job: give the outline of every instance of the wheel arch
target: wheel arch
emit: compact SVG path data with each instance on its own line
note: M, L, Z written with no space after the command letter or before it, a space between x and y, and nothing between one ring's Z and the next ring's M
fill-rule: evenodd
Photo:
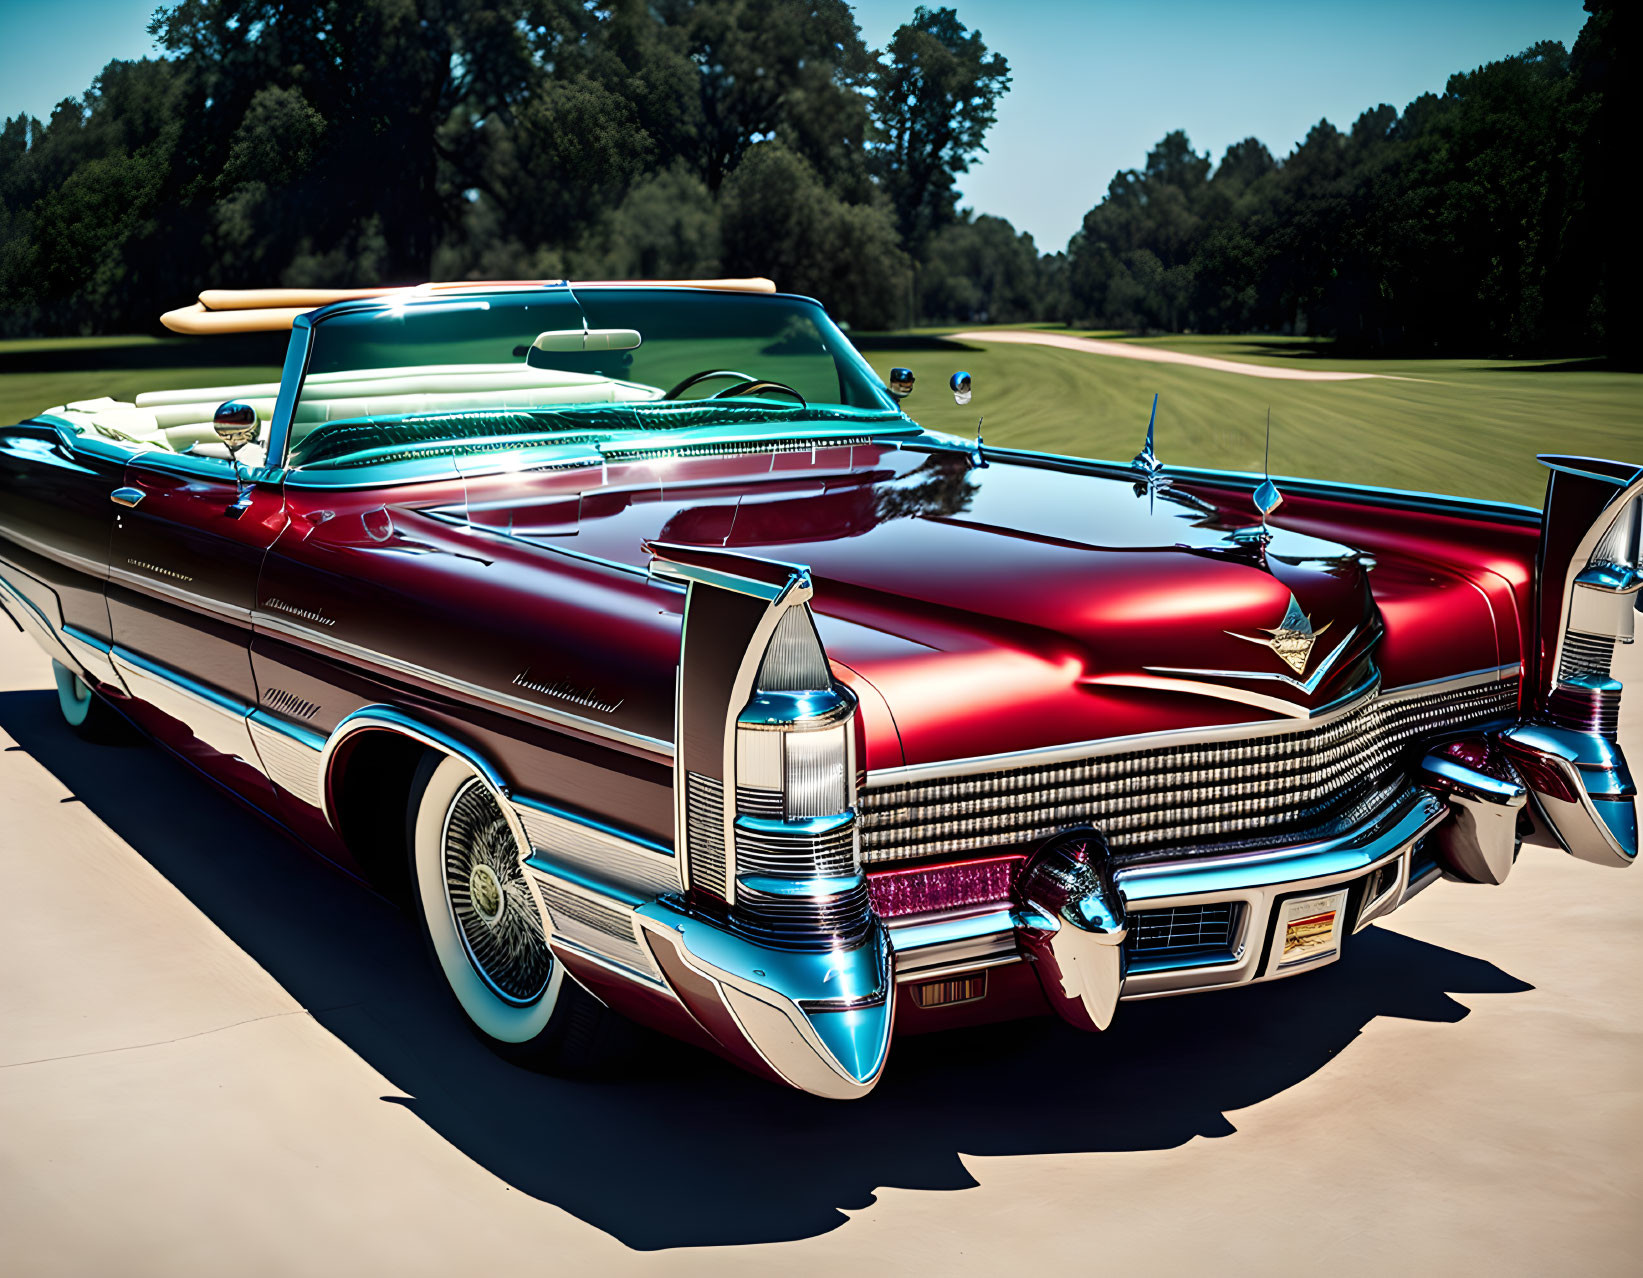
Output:
M321 751L319 770L324 816L378 888L402 905L409 901L409 863L404 831L411 784L420 760L429 752L459 759L467 765L495 799L521 849L528 855L532 846L512 800L509 784L481 750L456 736L392 707L380 704L363 707L344 718L331 733Z

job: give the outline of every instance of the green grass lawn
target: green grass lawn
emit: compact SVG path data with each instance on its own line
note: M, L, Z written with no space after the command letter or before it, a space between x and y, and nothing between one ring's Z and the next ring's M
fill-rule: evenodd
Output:
M1643 375L1592 370L1579 361L1536 363L1494 360L1358 360L1338 357L1316 341L1270 337L1182 336L1123 340L1255 363L1386 374L1399 379L1327 383L1286 382L1038 347L955 343L949 328L857 336L865 355L882 376L899 363L915 370L919 386L904 407L929 428L970 436L982 414L989 443L1126 460L1140 448L1153 393L1160 394L1156 448L1166 463L1259 470L1266 410L1272 409L1272 472L1540 504L1546 476L1533 455L1548 451L1592 454L1643 462ZM112 337L0 342L0 420L15 421L66 401L107 395L129 401L138 391L278 380L278 345L233 345L231 339ZM975 397L966 409L955 406L946 388L947 375L960 367L974 375Z
M66 402L105 396L128 401L143 390L190 388L279 381L282 341L272 343L258 336L254 341L123 336L0 341L0 422L12 423Z
M1585 369L1579 361L1544 363L1481 359L1363 360L1334 357L1307 339L1179 336L1125 340L1244 362L1391 375L1403 379L1321 383L1279 381L1039 347L954 343L940 331L858 336L865 355L882 376L898 363L915 370L918 386L904 406L922 425L969 436L984 413L989 443L1096 457L1129 459L1142 444L1152 395L1160 395L1155 448L1166 463L1246 470L1261 468L1265 412L1272 409L1272 472L1540 504L1547 474L1533 459L1538 452L1559 451L1643 462L1643 375ZM945 385L950 372L962 367L974 377L975 397L965 409L954 405Z

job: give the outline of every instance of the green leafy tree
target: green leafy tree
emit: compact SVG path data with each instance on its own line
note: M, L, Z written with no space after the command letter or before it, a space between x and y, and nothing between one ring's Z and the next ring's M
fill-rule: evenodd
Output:
M910 22L894 31L873 78L874 166L894 209L902 239L915 255L922 256L929 235L956 218L956 180L985 148L984 139L996 116L997 103L1010 86L1010 72L1005 56L988 51L980 33L965 28L954 9L918 6Z
M752 147L725 184L721 205L724 270L731 276L768 276L782 289L815 296L847 323L864 328L889 328L900 320L910 272L888 207L878 204L848 204L829 192L808 162L779 142L764 142Z

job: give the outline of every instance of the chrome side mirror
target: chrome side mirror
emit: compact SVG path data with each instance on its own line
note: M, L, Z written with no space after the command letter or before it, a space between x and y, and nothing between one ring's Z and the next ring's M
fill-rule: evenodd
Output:
M971 375L964 371L958 371L953 373L949 380L949 387L953 394L955 403L960 406L968 404L972 397L972 382Z
M228 401L220 404L214 415L213 425L216 433L227 449L236 474L237 484L237 497L224 511L231 518L240 518L250 506L254 490L245 471L239 463L237 452L246 445L256 442L260 433L260 425L254 407L242 401Z
M887 388L891 396L900 402L911 394L914 388L915 376L912 370L902 367L893 367L890 371L890 375Z
M215 411L213 424L216 434L232 454L242 447L255 442L260 434L260 424L253 406L241 401L228 401L221 404Z

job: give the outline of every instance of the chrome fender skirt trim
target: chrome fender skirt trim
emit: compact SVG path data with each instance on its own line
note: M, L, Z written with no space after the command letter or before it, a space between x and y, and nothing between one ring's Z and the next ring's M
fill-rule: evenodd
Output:
M676 900L664 899L642 905L635 914L642 933L669 985L698 1023L735 1057L752 1057L794 1088L832 1099L857 1099L875 1087L888 1056L895 1008L893 966L887 932L875 920L865 941L851 949L790 951L759 945L682 907Z
M258 707L247 716L247 723L251 737L262 763L262 770L269 779L301 802L319 811L325 808L324 785L319 763L326 739L323 735L284 720Z
M1626 867L1636 860L1638 849L1637 789L1618 744L1599 734L1537 724L1523 724L1502 733L1502 738L1533 793L1535 806L1565 850L1578 859L1605 866Z

